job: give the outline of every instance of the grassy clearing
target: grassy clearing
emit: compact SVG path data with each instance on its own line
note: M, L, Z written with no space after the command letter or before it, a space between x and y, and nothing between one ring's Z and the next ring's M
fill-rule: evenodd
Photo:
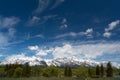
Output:
M0 78L0 80L82 80L80 78L76 78L66 77L62 78L52 77L49 78L45 77L31 77L29 78ZM85 80L120 80L120 79L110 78L90 78L88 79Z

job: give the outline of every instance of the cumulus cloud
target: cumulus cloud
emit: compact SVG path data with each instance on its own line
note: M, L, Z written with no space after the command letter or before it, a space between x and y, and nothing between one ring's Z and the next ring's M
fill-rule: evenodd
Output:
M43 56L47 55L47 51L45 51L41 49L37 46L28 46L28 49L32 51L35 51L36 55Z
M28 48L31 50L38 50L40 48L37 46L29 46Z
M85 43L71 44L67 43L62 46L57 46L44 49L40 48L42 49L39 48L39 49L35 51L40 51L38 52L40 53L36 52L36 54L44 54L46 54L42 56L44 56L48 55L50 53L52 54L54 58L58 58L69 57L75 56L79 58L85 58L89 59L87 58L91 59L95 58L99 56L101 56L105 54L115 54L120 52L120 42L116 42L112 43L113 42L109 43L100 43L92 44L94 43L84 44Z
M113 34L110 32L105 32L103 35L104 37L108 38Z
M94 29L90 28L86 30L87 31L82 33L88 37L94 37L92 36L93 30Z
M117 52L119 52L119 50L120 46L117 44L88 44L84 45L84 44L79 45L75 45L65 44L64 46L60 47L56 47L53 52L53 55L55 58L58 57L56 58L61 57L76 56L80 56L82 59L82 57L85 58L96 58L97 56L101 56L101 55L109 53L112 54L113 52L113 54Z
M109 24L108 23L108 28L105 28L105 33L104 31L103 36L109 38L112 34L112 32L109 32L115 29L120 23L120 20L115 20L117 21L114 21Z
M80 32L78 33L72 32L59 35L58 35L54 38L59 38L70 37L74 37L81 36L85 36L89 38L92 38L93 37L92 33L93 35L93 30L94 29L90 28L88 29L84 32Z

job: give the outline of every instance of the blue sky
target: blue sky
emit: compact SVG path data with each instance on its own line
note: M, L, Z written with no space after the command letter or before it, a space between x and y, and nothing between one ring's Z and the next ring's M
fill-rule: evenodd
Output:
M13 0L0 0L0 59L3 60L9 57L14 56L20 55L23 56L23 55L30 58L35 57L43 59L52 59L62 57L69 57L74 56L81 59L81 58L86 59L93 59L99 61L112 61L120 63L119 61L120 57L120 24L120 8L119 10L120 4L119 6L120 1L118 0L64 0Z

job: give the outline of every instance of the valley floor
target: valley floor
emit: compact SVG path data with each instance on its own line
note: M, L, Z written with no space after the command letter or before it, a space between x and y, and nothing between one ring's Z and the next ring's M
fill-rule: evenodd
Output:
M50 77L51 78L43 77L31 77L29 78L0 78L0 80L81 80L83 79L78 78L64 77L64 78ZM112 78L91 78L87 79L84 80L120 80L120 79Z

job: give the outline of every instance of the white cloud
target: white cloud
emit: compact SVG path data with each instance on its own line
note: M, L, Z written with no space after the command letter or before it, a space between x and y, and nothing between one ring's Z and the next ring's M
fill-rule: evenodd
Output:
M63 24L67 22L67 19L65 17L62 21L62 25Z
M0 46L5 46L9 43L8 38L5 34L1 33L0 34Z
M115 27L116 29L116 26L120 24L120 20L117 20L112 22L108 25L109 27L104 30L107 32L113 30Z
M93 37L92 33L93 35L93 30L94 29L90 28L88 29L84 32L80 32L78 33L72 32L59 35L58 35L54 38L59 38L70 37L74 37L81 36L85 36L89 38L92 38Z
M34 37L43 38L45 37L41 34L37 34L39 35L35 35Z
M41 20L42 19L36 16L34 16L28 20L27 23L28 26L31 26L39 24Z
M16 17L0 17L0 28L8 28L12 27L17 24L19 23L20 19Z
M0 53L0 57L3 57L2 53L1 55Z
M37 8L34 12L35 14L39 14L43 12L48 6L50 2L50 0L39 0L38 7Z
M97 43L95 44L91 43L87 44L83 43L71 44L68 43L63 45L63 46L50 47L50 48L43 49L41 48L40 50L40 48L36 51L39 51L35 53L38 55L41 55L42 53L42 56L46 56L49 52L50 53L52 54L54 58L58 58L69 57L75 56L79 58L88 58L86 59L90 58L88 59L99 57L97 56L101 56L105 54L115 54L120 52L120 42L116 42L112 43L112 42L110 43Z
M111 22L108 26L108 28L105 28L105 33L104 31L103 36L107 38L111 37L112 33L113 32L109 32L112 30L116 28L118 24L119 25L120 24L120 20L118 20Z
M43 19L47 21L49 19L57 17L59 15L45 15L47 16L43 16Z
M77 37L75 36L79 35L79 33L71 32L70 33L60 34L62 35L58 35L54 38L58 38L71 37Z
M8 34L10 37L14 37L14 36L16 32L17 31L13 28L9 28L8 30Z
M78 53L74 52L73 51L72 46L69 44L65 44L64 46L60 47L55 47L52 53L55 59L56 58L61 58L71 56L73 56Z
M94 29L90 28L86 30L87 31L83 33L88 37L92 37L91 38L93 37L92 32L93 34L93 30Z
M46 8L53 9L57 7L63 2L66 0L54 0L56 1L48 0L39 0L38 5L34 12L34 14L41 14Z
M109 32L105 32L103 35L104 37L108 38L113 34Z
M25 35L25 40L27 40L37 38L41 38L41 39L45 38L45 36L41 34L33 35L32 35L28 33L28 34Z
M66 24L62 24L60 27L60 29L64 29L68 28L68 25Z
M14 31L10 31L7 33L0 32L0 46L4 46L2 47L7 46L14 43L15 42L11 40L14 38L15 32Z
M26 26L32 26L39 25L44 23L50 19L57 17L57 15L48 15L46 16L39 17L37 16L33 16L30 18L28 20L26 24L28 25Z
M47 55L47 51L45 51L41 49L37 46L28 46L28 49L32 51L35 51L36 55L43 56Z
M38 50L39 48L37 45L35 46L29 46L28 48L31 50Z
M15 30L14 26L20 22L20 19L16 17L12 16L13 17L6 17L0 16L0 46L5 46L9 44L10 44L10 42L13 38L14 37L15 37L16 30ZM3 30L5 29L8 31L5 32L1 30Z
M87 34L91 34L93 31L93 29L91 28L89 29L87 29L85 33Z
M41 56L46 56L47 54L47 52L43 50L40 50L40 49L36 51L36 55Z
M56 0L55 4L50 8L53 9L55 8L65 1L66 0Z
M60 29L64 29L68 28L67 20L68 19L64 18L61 23Z

